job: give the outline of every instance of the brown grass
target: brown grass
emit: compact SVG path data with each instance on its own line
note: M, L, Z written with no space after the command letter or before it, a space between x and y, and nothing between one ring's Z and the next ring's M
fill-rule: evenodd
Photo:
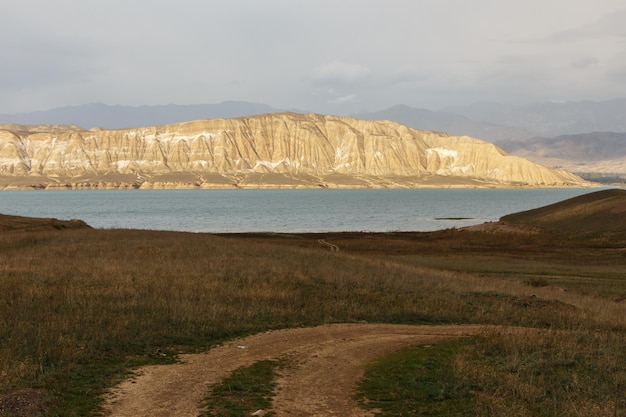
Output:
M503 222L518 223L541 227L564 232L587 235L602 233L619 233L622 237L626 230L626 190L620 189L609 189L590 193L576 197L547 206L523 212L507 215L502 218Z
M44 218L32 218L17 216L13 216L0 214L0 232L17 231L35 231L37 232L45 230L78 229L87 229L92 228L84 222L80 220L63 220Z
M584 357L572 397L565 400L585 415L604 415L620 406L614 390L622 389L626 371L617 365L610 369L610 383L594 391L593 384L612 360L620 360L626 340L626 303L619 301L626 293L626 252L615 247L616 241L560 240L550 235L500 235L463 231L427 233L289 235L216 235L167 232L80 229L54 230L0 231L0 397L25 389L38 389L49 394L52 415L85 415L95 410L101 390L135 364L162 360L154 353L158 347L170 352L204 349L226 338L269 329L351 321L406 323L489 323L552 329L555 334L535 338L539 351L560 358L577 352ZM539 365L510 373L508 364L535 361L532 343L518 335L502 334L485 341L483 354L494 360L476 364L470 351L460 358L459 369L476 369L467 377L483 388L476 394L486 415L502 415L527 404L527 391L540 392L546 388L545 376L535 377ZM592 412L601 398L609 402L605 409ZM338 246L340 251L330 251L319 239ZM557 330L576 331L575 336L561 337ZM567 375L567 367L558 370Z

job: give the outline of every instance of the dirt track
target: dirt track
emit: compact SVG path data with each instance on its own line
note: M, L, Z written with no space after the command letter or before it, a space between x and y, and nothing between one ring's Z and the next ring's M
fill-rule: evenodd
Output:
M200 402L207 393L207 386L219 382L237 368L262 360L288 356L293 365L284 370L278 382L278 393L274 400L272 410L279 416L368 416L366 412L358 407L351 397L357 381L362 374L364 365L376 358L407 346L437 342L446 338L475 334L489 330L486 326L471 325L465 326L423 326L372 324L335 324L308 328L289 329L263 333L237 340L215 348L206 353L182 355L182 364L150 366L141 369L136 377L125 381L111 390L105 401L106 415L117 417L160 416L198 416Z

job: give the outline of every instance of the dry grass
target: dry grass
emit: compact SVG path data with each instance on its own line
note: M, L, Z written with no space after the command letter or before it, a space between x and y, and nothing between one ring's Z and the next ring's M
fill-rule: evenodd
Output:
M519 416L622 416L626 411L626 371L624 367L626 356L623 346L625 336L607 332L588 332L539 331L529 334L527 330L502 333L479 339L476 343L464 347L456 360L455 374L464 383L475 387L476 411L480 416L500 416L504 415Z
M608 233L618 232L622 234L626 231L626 190L620 189L609 189L586 194L543 207L523 212L511 214L503 217L504 221L561 230L577 234L583 234L603 232Z
M154 353L158 347L171 352L204 349L224 339L266 329L314 325L331 322L360 321L406 323L489 323L577 331L575 339L538 338L536 342L557 357L579 351L586 359L579 378L589 384L601 376L591 368L604 369L607 360L593 356L603 351L612 359L626 343L626 304L618 301L625 293L626 254L606 245L587 246L583 241L561 246L544 236L499 236L453 231L429 234L237 235L222 236L167 232L79 229L5 232L0 233L0 395L27 389L43 390L49 394L51 415L86 415L97 408L100 391L134 365L162 360ZM473 367L481 373L467 378L494 383L477 394L482 408L493 408L492 416L526 398L518 385L540 391L545 382L529 371L527 379L515 378L523 373L501 373L492 363L512 363L536 355L514 335L500 335L486 341L485 348L495 361ZM617 407L615 398L592 390L568 401L588 415L613 415L588 411L597 405L596 397L612 401L606 410ZM623 388L625 369L611 368L611 384ZM572 263L578 279L589 284L581 289L572 283ZM341 248L335 253L317 241L321 238ZM555 281L565 286L564 291L554 288Z
M74 229L87 229L91 228L87 224L80 220L70 220L68 221L55 219L41 218L32 218L17 216L13 216L0 214L0 232L17 231L36 231L51 230Z

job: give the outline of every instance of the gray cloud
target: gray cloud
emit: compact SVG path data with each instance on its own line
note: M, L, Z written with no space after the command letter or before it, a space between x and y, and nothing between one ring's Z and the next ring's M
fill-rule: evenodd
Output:
M601 62L596 58L584 58L575 61L570 64L571 67L579 69L583 69L591 67L599 64Z
M342 96L334 98L336 99L331 100L331 103L336 104L340 104L358 102L356 94L349 94Z
M614 69L607 74L608 78L613 82L617 84L623 85L626 84L626 64L625 66L617 68Z
M617 37L626 38L626 25L623 23L626 22L626 9L622 9L614 12L610 13L605 16L598 22L592 25L592 30L608 35Z
M348 63L337 61L333 61L313 69L311 77L313 84L320 85L334 85L338 84L345 85L352 85L362 83L370 76L372 72L369 68L356 64Z
M2 63L0 67L0 89L11 91L31 88L39 88L52 85L81 83L86 81L91 75L100 71L92 65L93 53L78 45L59 44L44 42L15 44L5 40L0 47L1 49L0 55Z
M537 40L537 42L574 42L589 39L594 39L606 37L613 37L626 38L626 25L623 24L626 22L626 9L621 9L607 14L600 19L592 23L577 27L555 32L546 37Z
M0 19L0 113L40 110L58 106L97 102L132 105L173 103L186 104L241 100L263 102L276 107L342 113L364 110L374 110L400 103L429 108L489 99L508 102L518 100L599 99L626 93L626 87L617 84L626 59L622 54L626 37L626 10L619 0L600 0L574 3L563 0L530 0L515 3L486 0L447 0L439 2L424 0L298 0L232 0L228 2L193 0L91 0L24 0L4 4Z

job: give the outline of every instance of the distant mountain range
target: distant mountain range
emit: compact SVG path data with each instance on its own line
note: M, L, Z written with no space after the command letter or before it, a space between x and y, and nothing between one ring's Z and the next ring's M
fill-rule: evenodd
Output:
M596 181L611 182L626 179L626 133L610 132L593 132L584 134L568 135L563 135L552 138L535 138L519 141L510 141L500 144L503 149L512 154L523 157L547 166L563 168L581 175L588 179Z
M626 133L606 132L592 132L592 133L569 135L563 135L552 138L535 138L524 141L512 141L504 143L501 147L510 152L518 153L523 152L531 153L535 155L547 158L563 158L581 163L587 161L599 161L614 158L621 158L626 157Z
M497 143L505 141L593 132L626 132L626 98L597 102L589 101L558 103L538 103L522 106L516 106L497 103L478 103L466 106L449 107L441 112L401 105L374 112L354 114L349 116L369 120L389 120L422 130L440 131L456 135L466 135ZM62 107L45 111L11 114L0 114L0 124L57 125L77 125L87 129L97 127L113 129L163 125L201 119L243 117L285 111L265 104L237 101L228 101L215 104L136 106L108 105L99 103Z
M618 132L626 132L626 98L601 101L557 102L544 102L520 106L508 105L500 103L477 103L466 106L447 107L446 111L467 117L476 121L520 128L532 132L537 136L552 137L561 135L603 131Z
M445 132L450 134L474 137L496 143L508 140L521 140L536 136L535 134L522 128L503 126L487 122L479 122L462 115L444 111L433 111L425 109L415 108L404 105L397 105L387 109L375 112L357 114L356 117L368 120L387 120L397 122L416 129Z
M108 105L100 103L94 103L77 106L70 106L57 108L45 111L11 114L0 114L0 124L48 125L76 125L87 129L94 128L117 129L161 125L202 119L242 117L279 111L265 104L233 101L227 101L216 104L178 105L173 104L149 106L136 106Z

